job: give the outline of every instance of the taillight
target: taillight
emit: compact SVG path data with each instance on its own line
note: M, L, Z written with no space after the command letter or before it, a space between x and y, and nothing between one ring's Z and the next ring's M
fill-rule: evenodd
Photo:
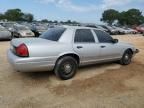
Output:
M17 47L16 48L16 54L21 57L28 57L29 55L28 49L26 45L25 44L21 44Z

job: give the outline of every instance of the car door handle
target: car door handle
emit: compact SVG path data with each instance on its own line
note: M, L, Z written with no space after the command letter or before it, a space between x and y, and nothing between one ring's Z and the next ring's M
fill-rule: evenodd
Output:
M107 46L100 46L101 48L105 48Z
M77 46L78 49L84 48L81 46Z

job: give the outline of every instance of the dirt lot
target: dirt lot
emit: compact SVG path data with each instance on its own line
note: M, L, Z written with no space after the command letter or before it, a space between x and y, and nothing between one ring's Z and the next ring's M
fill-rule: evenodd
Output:
M114 63L110 63L104 64L85 67L78 70L76 77L70 80L66 81L62 81L56 78L52 72L44 73L22 73L14 71L10 65L8 64L6 56L6 52L9 47L9 41L0 42L0 108L83 108L81 107L88 108L144 108L144 38L140 35L127 35L129 36L123 35L125 36L113 36L116 38L132 43L136 45L136 47L140 49L140 53L135 57L130 65L126 66L122 66L118 64Z

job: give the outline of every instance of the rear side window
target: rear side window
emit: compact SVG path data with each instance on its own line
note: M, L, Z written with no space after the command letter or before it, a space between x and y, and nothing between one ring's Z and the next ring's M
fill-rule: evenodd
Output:
M77 31L76 29L74 41L76 43L94 43L95 41L94 37L90 29L78 29Z
M43 33L40 37L41 38L53 41L58 41L66 29L61 27L56 27L58 28L49 28L47 32Z
M100 43L111 43L113 39L109 34L99 30L94 30L94 32L95 32Z

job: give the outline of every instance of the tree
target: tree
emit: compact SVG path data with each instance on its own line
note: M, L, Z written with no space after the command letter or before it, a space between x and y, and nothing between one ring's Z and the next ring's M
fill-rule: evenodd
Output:
M126 12L124 11L120 13L119 12L118 23L121 25L127 25L127 21Z
M105 10L102 15L101 21L105 22L111 25L112 25L112 24L115 20L119 20L118 19L119 12L113 9L107 9L109 10Z
M144 18L142 14L143 13L139 11L141 10L135 9L131 9L125 12L121 12L119 16L119 23L123 25L125 24L128 25L138 25L144 23L143 17Z
M34 20L34 16L30 13L24 13L19 9L11 9L7 10L4 14L0 14L0 19L7 19L9 21L25 21L32 22Z
M22 13L20 9L10 9L6 11L5 14L5 18L10 21L21 21L22 19L22 15L23 17L24 13Z
M25 21L32 22L34 20L34 16L32 14L28 13L24 13L22 17L22 20Z
M72 22L73 21L69 20L65 22L68 24L71 24Z
M103 21L111 25L116 19L118 22L118 24L123 25L133 26L134 25L139 25L143 23L144 23L144 16L143 16L141 11L138 9L130 9L127 11L119 12L115 10L111 9L104 11L103 15L102 13L102 17L101 21Z
M5 15L1 13L0 14L0 20L4 20L5 19Z
M128 25L134 25L134 24L138 25L142 23L141 20L141 19L143 16L142 17L142 12L139 11L141 10L135 9L131 9L126 12L127 22Z
M58 23L58 21L56 20L54 21L52 22L54 23Z
M44 19L42 20L40 21L46 23L50 22L46 19Z

